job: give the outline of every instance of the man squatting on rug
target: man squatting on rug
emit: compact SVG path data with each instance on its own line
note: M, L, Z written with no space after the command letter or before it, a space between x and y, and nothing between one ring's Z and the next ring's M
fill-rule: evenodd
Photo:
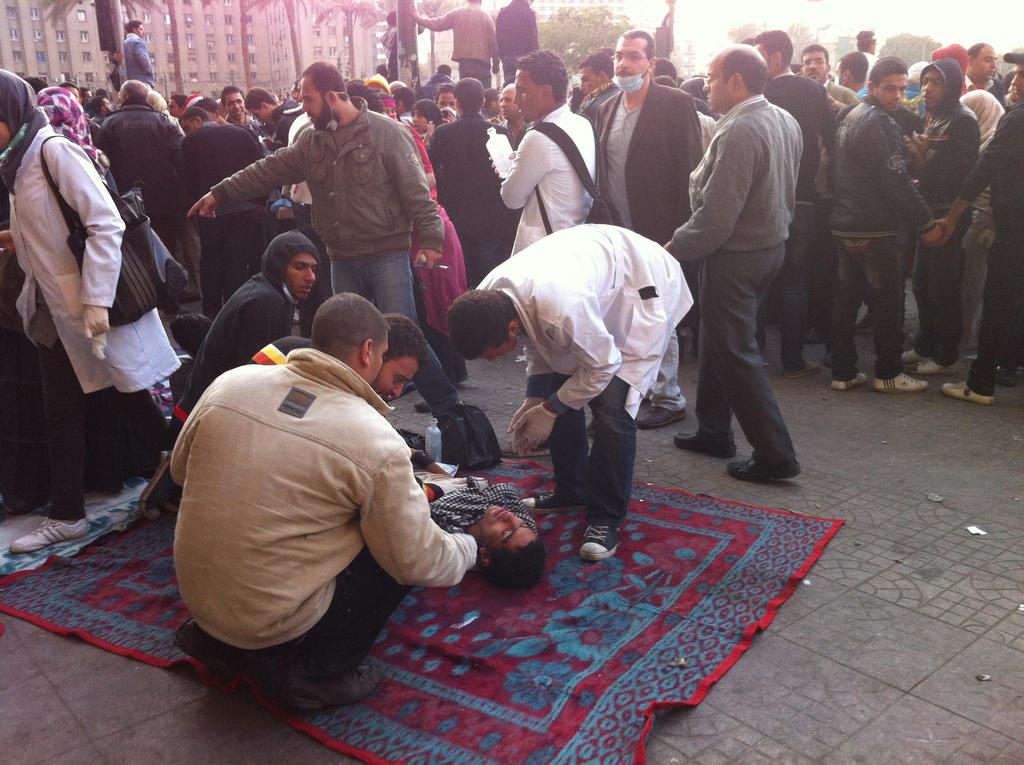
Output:
M171 475L183 488L175 535L174 556L181 597L194 617L179 630L174 643L221 676L244 672L256 678L263 691L296 708L311 709L353 703L375 691L380 673L364 661L385 623L412 586L454 586L475 566L495 567L496 583L507 585L508 552L539 544L534 523L509 486L442 496L434 523L423 487L414 479L408 446L382 416L391 410L370 384L378 378L388 346L388 326L380 312L367 300L348 292L325 301L313 320L311 348L292 351L283 365L249 365L226 372L211 384L188 417L171 457ZM520 571L520 587L537 583L543 570L543 547L538 563Z
M534 243L494 269L475 290L458 297L449 310L449 332L454 346L465 358L494 360L512 351L526 338L527 374L526 398L510 422L514 450L522 454L548 439L557 483L554 492L527 499L527 505L538 511L585 505L587 525L579 552L582 559L595 562L613 556L618 544L618 529L626 516L632 485L636 446L636 414L646 392L651 389L673 330L692 305L692 298L678 263L659 244L623 228L603 225L583 225L555 232ZM594 416L594 441L589 453L584 410L588 404Z

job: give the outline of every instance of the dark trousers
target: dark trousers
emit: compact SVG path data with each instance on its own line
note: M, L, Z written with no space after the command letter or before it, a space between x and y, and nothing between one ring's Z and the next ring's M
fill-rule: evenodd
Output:
M806 365L802 353L807 327L809 258L814 242L814 205L807 203L797 203L785 247L784 263L775 278L774 284L778 290L780 314L780 347L783 371L798 371Z
M151 227L173 257L176 253L179 239L179 229L181 225L181 216L159 216L150 214Z
M784 260L785 246L779 243L776 247L750 252L717 251L705 259L700 280L701 325L699 378L695 411L702 434L718 442L733 441L731 422L733 413L754 450L753 457L760 465L773 466L790 463L796 460L794 448L777 402L771 390L756 340L758 307Z
M51 349L39 344L39 360L43 389L43 400L47 437L47 450L49 457L51 509L48 516L61 521L73 523L85 517L84 508L85 420L84 394L63 345L58 338Z
M996 218L995 223L996 236L988 255L988 271L985 283L977 356L971 367L968 382L969 388L984 395L994 395L996 366L1019 355L1018 319L1024 307L1024 219L1009 220Z
M503 79L503 87L508 85L514 83L518 69L519 62L522 56L501 57L501 64Z
M589 452L584 410L571 410L557 417L549 442L556 479L556 492L562 497L578 500L586 504L586 520L588 524L619 526L626 515L631 494L636 446L636 423L624 408L630 385L615 376L605 390L589 403L594 423L594 440ZM549 394L555 392L569 378L564 375L552 374Z
M462 59L458 61L460 79L465 78L474 78L480 81L485 89L490 88L492 84L492 76L489 62L473 59Z
M469 289L474 289L493 269L509 258L514 242L498 238L493 235L471 235L465 236L459 231L459 239L463 253Z
M901 330L904 293L897 238L893 236L859 241L857 245L844 244L844 240L837 240L839 286L835 299L831 331L833 378L837 380L851 380L857 375L857 354L854 340L856 317L868 286L875 292L874 313L875 378L890 379L901 373Z
M263 650L248 652L249 657L258 660L267 659L290 674L311 677L329 677L355 669L364 661L388 619L412 588L398 583L375 561L367 546L336 578L334 595L327 610L318 622L305 634L289 642Z
M961 285L965 256L961 242L971 221L965 216L946 243L939 247L928 247L919 241L913 274L913 288L919 316L920 327L914 348L919 355L932 359L941 366L953 365L959 357L959 345L962 328L961 303Z
M815 209L815 229L814 244L809 255L808 320L810 327L824 335L827 339L831 328L833 308L838 284L837 273L837 244L828 227L828 220L833 205L831 197L818 200Z
M250 264L262 254L262 225L257 212L253 210L219 215L214 218L199 218L199 232L201 248L201 265L200 272L204 314L213 320L226 300L250 277Z

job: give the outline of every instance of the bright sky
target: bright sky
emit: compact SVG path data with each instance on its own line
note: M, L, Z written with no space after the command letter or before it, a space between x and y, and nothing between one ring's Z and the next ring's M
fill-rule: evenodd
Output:
M802 23L813 31L832 25L821 33L821 40L827 43L844 34L854 34L861 29L875 29L880 49L886 37L904 32L931 36L944 44L957 42L967 47L976 42L985 41L995 46L998 54L1024 46L1024 35L1019 24L1011 23L991 9L977 13L961 12L953 2L934 5L936 12L925 12L921 3L910 0L857 0L853 2L833 0L723 0L713 3L702 0L679 0L676 5L676 40L693 39L698 41L698 60L707 60L726 40L727 31L746 22L763 24L768 28L786 28L794 23ZM627 9L635 21L646 25L655 23L666 14L667 6L658 0L626 0ZM1018 7L1012 2L1008 8Z

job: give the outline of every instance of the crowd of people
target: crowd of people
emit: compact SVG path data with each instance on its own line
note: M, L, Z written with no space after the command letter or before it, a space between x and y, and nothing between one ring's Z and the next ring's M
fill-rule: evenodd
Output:
M976 352L966 382L945 382L941 392L958 400L991 405L997 384L1012 384L1024 358L1024 54L1005 55L1016 68L1004 86L991 45L945 46L918 64L875 54L874 33L864 32L832 76L828 49L814 44L796 54L788 34L774 29L718 52L703 75L682 80L646 31L629 30L570 73L557 53L539 49L529 0L513 0L495 22L473 1L437 19L413 17L424 29L453 29L459 78L444 64L419 88L397 80L394 33L385 42L388 62L370 79L346 81L334 65L314 62L287 95L227 86L215 97L156 93L139 22L126 24L126 80L116 94L29 82L0 70L0 170L9 225L0 225L0 490L8 514L50 506L42 525L10 546L25 553L85 535L85 492L115 489L127 475L154 474L142 502L176 507L175 559L181 595L194 616L175 640L217 672L246 671L287 704L306 709L350 703L372 692L380 678L365 658L384 624L411 586L451 586L475 568L493 586L528 589L543 577L546 552L533 515L572 506L583 510L579 558L594 563L616 555L630 499L638 430L664 427L688 416L678 371L688 338L699 364L694 431L674 436L680 450L728 460L736 455L733 414L754 453L726 465L729 476L748 481L783 480L800 474L797 452L770 384L764 327L778 324L781 374L807 378L831 367L831 389L846 392L869 381L858 368L855 332L870 327L875 342L874 391L899 394L927 389L923 376L954 375L964 352ZM495 359L526 346L525 401L511 418L509 453L551 452L555 490L524 499L513 487L456 479L387 423L388 401L416 388L434 418L459 417L466 359ZM114 195L140 186L154 233L189 274L177 308L161 305L129 323L111 318L124 225ZM910 276L919 319L916 338L904 347L904 285ZM175 402L168 423L149 389L169 377ZM88 236L72 243L68 214ZM822 362L806 357L823 344Z

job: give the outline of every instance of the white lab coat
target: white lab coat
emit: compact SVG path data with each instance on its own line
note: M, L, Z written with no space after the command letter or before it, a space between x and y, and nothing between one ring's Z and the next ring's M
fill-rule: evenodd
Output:
M659 244L621 227L588 224L558 231L540 240L493 270L479 285L479 289L498 289L513 300L527 336L528 376L553 372L571 376L556 393L560 402L579 410L605 389L615 375L631 386L626 408L634 418L644 395L652 386L672 332L694 302L679 265ZM656 295L646 296L653 286Z
M166 378L180 366L155 309L132 324L112 328L107 332L106 360L100 360L92 354L92 341L85 337L82 321L82 305L112 306L121 260L120 246L124 225L90 159L81 148L64 138L55 139L46 146L47 165L63 197L80 216L89 233L81 272L66 243L68 231L58 204L44 176L38 152L45 138L57 134L47 125L36 134L19 167L11 197L11 228L19 265L25 273L25 283L17 304L29 338L39 340L42 316L37 313L37 290L42 296L83 391L89 393L112 386L123 392L138 391Z

